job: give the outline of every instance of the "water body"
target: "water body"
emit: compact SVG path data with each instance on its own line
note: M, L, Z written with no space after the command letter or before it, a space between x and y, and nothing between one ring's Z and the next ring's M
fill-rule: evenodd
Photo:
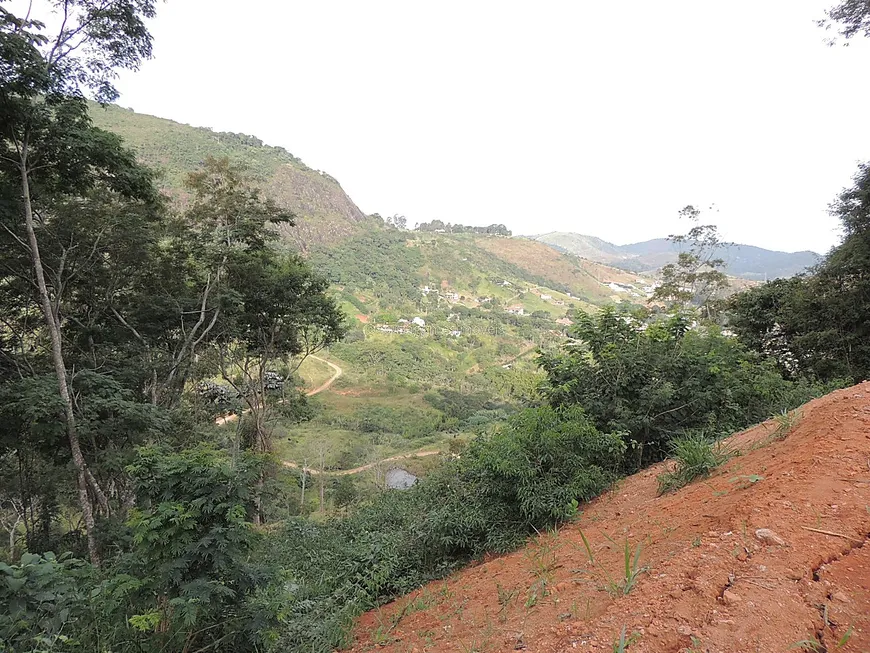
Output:
M387 489L402 490L406 490L413 486L418 480L416 476L401 468L394 468L386 471L385 482Z

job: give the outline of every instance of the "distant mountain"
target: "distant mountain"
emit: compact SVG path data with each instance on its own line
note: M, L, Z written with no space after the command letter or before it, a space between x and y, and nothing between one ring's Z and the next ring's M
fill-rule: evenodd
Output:
M675 260L680 250L680 246L662 238L621 246L607 242L595 237L565 232L553 232L529 237L561 251L626 270L637 272L652 272ZM729 275L756 281L781 277L789 277L799 273L819 262L821 256L811 251L790 253L770 250L749 245L735 244L722 247L720 255L726 262L725 270Z
M348 196L334 178L325 173L311 169L300 160L282 148L265 145L260 139L249 135L214 131L140 113L113 105L103 108L93 103L90 113L95 125L120 135L141 161L162 173L162 182L166 190L179 201L184 202L183 180L186 174L195 170L207 156L228 157L231 161L246 165L250 173L259 178L263 192L281 206L294 212L298 217L296 226L284 229L283 235L302 251L308 251L312 246L332 244L363 230L369 220Z

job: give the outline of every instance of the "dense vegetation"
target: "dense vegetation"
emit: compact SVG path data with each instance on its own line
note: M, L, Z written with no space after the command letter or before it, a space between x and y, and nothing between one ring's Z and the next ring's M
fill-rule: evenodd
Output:
M784 373L794 376L809 376L823 380L848 379L859 381L870 378L870 321L866 318L870 289L870 165L862 164L851 188L844 190L832 207L832 211L841 221L845 234L842 244L834 248L811 273L769 283L733 297L731 305L731 326L755 350L773 357Z
M606 309L592 315L544 294L529 271L493 260L465 234L434 241L428 233L407 234L399 216L332 249L317 246L307 262L279 245L277 229L293 230L295 217L265 197L239 161L206 157L185 173L184 201L172 206L121 138L93 126L84 94L113 101L115 69L136 67L152 50L144 20L155 13L152 0L115 0L111 10L89 0L68 0L68 20L54 36L37 20L0 13L0 216L0 524L5 534L0 569L0 650L19 653L113 651L120 653L288 651L326 652L346 642L353 616L485 553L511 550L532 534L568 519L619 478L676 452L683 464L661 489L675 488L720 463L705 450L706 443L868 373L867 337L870 170L865 165L835 206L847 236L812 275L759 287L733 299L729 315L702 290L718 279L715 263L695 251L669 272L665 311ZM281 466L275 453L292 446L295 433L328 428L382 442L427 442L437 434L463 435L420 482L405 492L367 491L347 476L327 478L328 442L316 441L303 468ZM310 354L328 346L393 403L362 400L345 412L307 402L296 387L300 365ZM416 310L425 314L429 331L395 337L347 330L338 300L393 328ZM512 368L540 345L539 374ZM350 446L338 452L347 466L363 462ZM310 516L305 492L319 495L319 514ZM531 316L503 311L509 301L531 308ZM553 318L565 315L575 320L566 337ZM719 326L727 319L739 338Z
M493 224L483 227L446 223L438 219L428 222L424 222L416 225L415 230L423 232L464 233L486 234L491 235L511 236L511 231L506 228L504 224Z

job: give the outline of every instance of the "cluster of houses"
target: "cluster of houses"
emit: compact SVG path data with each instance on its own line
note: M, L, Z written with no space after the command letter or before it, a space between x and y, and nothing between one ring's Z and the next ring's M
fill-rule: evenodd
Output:
M620 282L610 281L603 281L602 283L616 293L623 294L621 293L629 294L636 297L642 297L651 298L656 288L660 285L659 282L641 278L636 278L635 282L637 285Z
M418 316L411 319L400 318L395 325L387 324L377 324L374 328L379 332L391 334L409 334L418 335L426 329L426 321L422 318ZM446 333L452 337L457 338L462 335L462 331L458 329L452 329Z
M449 290L439 290L435 288L431 288L427 285L420 289L422 296L428 297L433 294L437 297L444 299L449 303L456 303L460 301L461 297L459 293Z

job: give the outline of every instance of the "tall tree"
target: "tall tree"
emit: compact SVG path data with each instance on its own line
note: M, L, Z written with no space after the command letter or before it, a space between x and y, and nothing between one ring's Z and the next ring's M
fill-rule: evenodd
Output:
M690 204L680 211L680 217L689 220L693 225L686 234L669 236L669 240L680 247L677 260L662 267L661 274L661 284L654 290L653 299L663 301L672 307L677 306L687 307L691 304L701 307L710 318L713 307L713 303L728 285L727 277L722 270L725 264L719 255L724 244L719 237L717 226L700 224L701 211Z
M17 181L20 193L11 211L23 222L24 237L19 244L29 252L34 274L35 293L51 345L51 357L64 412L66 433L76 471L79 502L86 528L90 560L99 562L93 511L87 490L101 492L89 475L77 432L74 404L64 352L63 316L41 252L41 226L52 217L46 198L85 193L102 183L120 193L133 194L143 192L142 175L128 175L130 159L122 154L117 141L90 126L84 93L89 92L102 103L118 97L113 82L119 68L134 69L151 54L151 36L143 22L154 15L154 0L62 0L56 3L61 26L51 35L43 23L28 15L21 18L0 7L0 122L3 126L0 143L4 182Z

